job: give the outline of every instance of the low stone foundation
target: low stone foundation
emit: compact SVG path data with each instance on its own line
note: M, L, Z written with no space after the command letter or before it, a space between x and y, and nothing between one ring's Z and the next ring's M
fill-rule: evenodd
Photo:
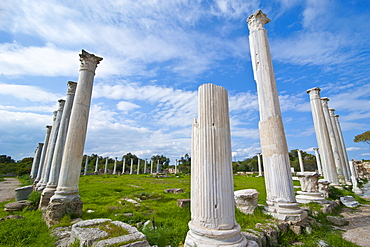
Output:
M79 198L76 198L72 200L67 202L63 201L60 199L54 199L53 201L49 203L46 209L43 214L43 218L44 220L47 224L49 226L53 225L57 223L62 219L64 215L71 215L72 218L76 218L81 217L82 213L82 207L83 203L82 202Z

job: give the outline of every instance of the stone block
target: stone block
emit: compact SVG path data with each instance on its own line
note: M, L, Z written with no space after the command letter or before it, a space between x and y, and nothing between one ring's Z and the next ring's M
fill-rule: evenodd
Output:
M257 190L253 189L245 189L243 190L239 190L234 192L234 194L235 206L242 212L246 214L253 214L255 209L257 208L258 200L258 196L259 192Z
M348 223L348 221L341 217L335 216L328 216L326 217L329 222L337 226L341 226L349 224Z
M352 196L343 196L345 197L340 197L340 200L343 204L344 205L348 207L356 207L360 205L360 203L355 200Z
M16 196L15 199L16 201L27 200L28 198L28 197L33 190L33 185L29 185L31 186L26 186L18 188L15 189Z
M177 205L182 208L183 208L190 205L191 199L177 199Z
M22 200L23 201L18 201L6 204L4 207L4 210L7 211L21 211L25 208L33 205L33 203L32 201Z
M170 188L172 189L167 189L163 191L167 193L172 193L177 194L182 193L185 191L183 189L179 188Z

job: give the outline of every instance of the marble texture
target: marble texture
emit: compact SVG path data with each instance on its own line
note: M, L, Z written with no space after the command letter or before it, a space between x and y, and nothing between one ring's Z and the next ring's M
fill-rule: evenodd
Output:
M46 126L46 133L44 141L44 145L42 151L39 164L38 170L36 178L34 182L35 185L37 185L41 178L42 174L43 167L45 162L45 158L47 150L50 137L50 133L51 133L52 126Z
M319 192L319 187L318 183L319 173L315 172L298 172L296 175L299 177L301 186L301 191L296 192L298 195L296 196L297 202L302 203L307 203L314 202L321 203L326 202L326 200L323 194L324 193Z
M36 179L37 175L38 168L40 163L41 155L44 144L45 143L38 143L38 145L35 151L34 156L34 157L31 169L30 175L31 179Z
M317 168L320 175L321 176L323 176L322 167L320 156L319 152L319 148L313 148L313 149L315 153Z

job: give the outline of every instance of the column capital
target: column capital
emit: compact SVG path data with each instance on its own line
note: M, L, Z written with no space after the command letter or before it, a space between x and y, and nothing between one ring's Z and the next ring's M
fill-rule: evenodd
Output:
M322 97L321 100L326 101L330 101L328 97Z
M56 119L57 115L57 110L55 111L53 111L53 123Z
M68 87L67 94L75 94L76 88L77 87L77 83L72 81L68 81L67 84Z
M318 148L313 148L313 150L318 151L320 149Z
M255 12L255 13L248 17L247 21L249 30L251 31L258 30L264 30L264 25L269 22L270 22L270 20L260 9Z
M314 92L318 93L322 90L321 89L317 87L313 88L306 90L306 93L311 94L312 93L316 93Z
M83 49L81 54L79 54L80 58L80 62L81 62L80 66L80 70L88 70L94 73L97 66L103 58L99 57L89 53L84 50Z
M329 108L329 112L331 116L335 116L334 111L335 113L335 109L331 108Z
M64 107L65 101L64 99L59 99L58 102L58 111L62 111Z

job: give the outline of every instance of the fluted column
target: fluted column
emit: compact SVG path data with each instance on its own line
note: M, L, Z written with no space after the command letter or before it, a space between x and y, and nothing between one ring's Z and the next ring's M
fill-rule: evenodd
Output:
M303 162L301 150L298 149L297 151L298 155L299 162L300 168L300 172L304 172L304 163Z
M80 66L79 77L73 105L72 108L69 126L62 161L61 170L57 189L51 201L59 199L65 203L70 203L75 206L77 211L75 214L78 215L82 212L82 203L80 199L78 187L82 161L88 121L91 99L94 78L97 65L102 59L101 58L82 50L82 54L80 54Z
M89 164L88 157L86 154L85 166L84 169L84 175L87 175L88 167L88 162Z
M131 158L130 170L130 174L133 174L133 158Z
M329 109L330 116L333 127L335 133L338 149L339 154L344 176L345 178L346 183L350 185L351 183L351 174L349 166L347 152L346 152L344 143L341 129L340 128L338 118L339 116L334 114L335 110L333 109Z
M114 168L113 169L113 173L111 174L117 174L116 170L117 168L117 157L115 157Z
M332 148L331 147L329 134L320 97L320 90L318 87L307 90L308 95L309 94L312 113L317 142L319 147L320 153L321 162L323 170L325 180L327 180L333 186L339 186L339 182L335 164Z
M122 174L125 174L125 168L126 160L127 159L123 158L123 163L122 170Z
M30 175L31 179L36 179L37 175L37 173L40 161L42 151L44 143L38 143L38 145L35 151L34 156L34 157L31 169Z
M318 173L321 175L319 176L323 176L322 165L321 166L321 161L319 153L319 148L313 148L313 149L315 153L316 160L318 171Z
M321 100L322 105L324 114L325 121L327 126L330 139L330 143L332 150L334 160L337 171L339 182L343 184L345 183L344 178L343 164L342 164L339 152L337 137L336 132L335 134L335 129L332 122L329 111L328 104L329 99L326 97L321 98Z
M279 102L275 79L267 36L267 32L264 25L270 21L263 12L259 10L248 18L248 27L250 31L249 39L250 43L250 50L254 75L257 86L258 97L260 116L259 126L261 147L263 156L264 169L267 197L267 212L276 218L289 221L297 221L305 219L308 215L298 205L295 198L288 151Z
M38 183L41 179L43 169L45 161L45 158L49 142L52 126L46 126L46 133L44 141L44 145L42 150L40 160L37 174L36 178L34 182L35 185L39 184Z
M47 185L43 192L44 198L48 192L49 194L48 199L54 194L56 189L59 178L60 171L62 160L64 149L68 128L70 117L72 107L76 88L77 84L76 82L68 81L67 85L68 87L62 115L60 124L58 132L57 140L52 161L49 178Z
M96 161L94 173L97 174L98 172L99 160L99 156L97 156L96 159Z
M211 84L204 84L199 87L198 94L199 103L198 108L198 122L194 122L193 127L191 181L191 220L189 223L189 230L185 242L185 246L247 246L247 241L240 231L240 227L235 220L235 214L233 193L233 182L230 129L227 91L222 87Z

